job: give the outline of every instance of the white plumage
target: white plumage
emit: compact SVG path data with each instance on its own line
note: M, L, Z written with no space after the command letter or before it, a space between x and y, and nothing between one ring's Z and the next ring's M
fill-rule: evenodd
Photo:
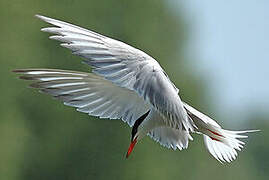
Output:
M55 34L49 38L63 42L61 46L71 49L73 53L84 58L84 62L93 68L93 73L78 72L62 70L48 69L25 69L15 70L15 72L23 74L20 78L37 81L30 86L41 89L40 91L47 93L63 101L65 105L71 106L75 107L78 111L102 118L115 119L121 119L132 127L134 132L132 141L137 141L148 135L165 147L176 149L184 149L188 147L188 140L192 140L190 133L200 133L204 134L204 138L207 149L216 159L222 162L230 162L236 158L237 154L236 150L241 150L244 143L237 139L247 137L242 134L253 131L230 131L222 129L215 121L186 104L182 102L178 94L178 90L168 77L157 61L145 53L124 43L68 23L38 15L36 16L42 20L55 26L43 28L42 31Z

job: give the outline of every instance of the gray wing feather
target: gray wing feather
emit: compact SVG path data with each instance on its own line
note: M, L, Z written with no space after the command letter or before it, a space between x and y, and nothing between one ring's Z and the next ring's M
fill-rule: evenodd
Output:
M98 76L91 73L86 73L71 71L47 69L26 69L22 70L16 70L14 71L23 75L19 78L36 81L29 86L40 89L40 91L51 95L56 98L64 102L65 105L75 107L78 111L102 118L117 119L121 119L126 122L131 126L133 126L134 122L142 115L149 110L149 105L133 91L118 86Z
M189 132L186 131L181 129L173 128L170 126L166 126L166 125L165 121L161 115L158 111L152 110L149 115L149 117L146 121L142 122L140 129L141 132L148 132L147 135L157 142L158 142L163 146L165 147L175 149L173 150L180 149L178 150L186 149L188 146L189 139L192 140L192 137L191 137Z
M154 140L157 142L159 142L162 146L176 150L177 149L181 150L183 149L187 149L188 145L189 139L192 140L192 138L188 132L181 130L176 129L169 127L162 126L154 129L150 131L148 135Z
M53 19L38 15L37 16L38 18L58 27L53 27L43 28L42 31L57 34L50 37L53 39L63 42L62 46L71 49L73 53L86 59L84 62L93 67L93 72L98 75L101 76L119 86L136 92L148 102L163 115L167 125L192 131L195 126L190 118L189 119L178 94L178 90L165 73L157 61L145 53L124 43L104 36L99 34L68 23Z

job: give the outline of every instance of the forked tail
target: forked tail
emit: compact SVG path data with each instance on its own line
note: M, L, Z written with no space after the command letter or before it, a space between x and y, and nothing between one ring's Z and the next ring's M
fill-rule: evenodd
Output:
M257 130L236 131L225 130L221 128L215 127L212 128L207 131L211 131L206 135L204 133L204 140L206 147L212 156L213 155L218 161L223 162L230 162L236 159L237 155L237 151L241 151L242 148L245 143L242 141L238 139L243 138L247 138L246 133L259 131ZM218 134L218 135L214 134L217 130Z
M237 155L237 151L241 151L242 148L245 143L242 141L238 139L243 138L247 138L246 132L247 133L260 131L258 130L233 131L222 129L220 125L210 118L185 103L184 102L184 106L188 114L192 119L197 127L199 132L203 134L206 147L210 154L216 159L221 162L230 162L236 159Z

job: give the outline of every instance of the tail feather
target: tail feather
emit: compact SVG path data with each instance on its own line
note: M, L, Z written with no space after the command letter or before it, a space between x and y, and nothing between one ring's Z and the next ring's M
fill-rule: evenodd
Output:
M207 149L212 156L220 162L230 162L237 158L237 152L232 148L218 141L213 140L209 137L205 135L204 134L204 139Z
M234 160L235 160L238 155L237 151L241 151L241 150L245 144L244 142L240 140L240 139L249 137L245 133L256 132L260 130L252 130L234 131L222 129L222 127L215 121L209 117L203 114L197 110L185 103L184 102L184 106L189 116L193 121L198 128L198 132L203 134L204 138L204 141L207 149L212 156L220 162L230 162Z
M230 130L219 129L219 131L223 131L221 132L222 137L215 138L208 134L209 135L204 135L204 141L207 149L212 156L216 159L221 162L230 162L234 160L235 160L238 155L237 151L241 151L245 143L237 138L247 138L247 135L241 135L243 134L251 132L255 132L259 130L239 131L228 131Z

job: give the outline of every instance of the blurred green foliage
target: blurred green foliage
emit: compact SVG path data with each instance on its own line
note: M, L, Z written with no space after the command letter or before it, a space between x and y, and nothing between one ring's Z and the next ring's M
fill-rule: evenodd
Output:
M157 59L175 84L180 88L180 92L183 99L201 109L209 111L207 96L210 97L205 88L206 80L199 77L186 64L188 59L184 53L184 49L190 35L185 22L181 15L180 6L176 12L170 8L166 1L158 0L137 0L133 1L119 0L91 0L79 1L71 0L61 1L49 0L43 1L29 0L25 1L15 0L1 0L0 5L0 63L1 106L0 137L0 180L6 180L71 179L113 179L117 180L124 179L191 179L267 179L269 175L269 160L268 156L269 148L269 134L267 130L269 126L266 117L260 114L254 114L242 127L258 127L265 130L260 133L251 135L250 142L236 161L228 165L222 165L212 158L206 151L200 136L194 135L194 141L190 143L188 150L180 151L169 150L154 142L148 137L138 144L130 158L126 160L125 155L130 139L130 127L118 120L101 120L76 112L74 108L67 107L55 100L26 87L27 83L17 79L11 70L17 68L28 68L32 67L55 68L89 71L89 67L80 63L81 58L73 55L67 50L59 46L57 42L48 40L48 34L40 32L40 28L48 25L33 17L37 13L64 20L98 32L122 41L141 49Z

